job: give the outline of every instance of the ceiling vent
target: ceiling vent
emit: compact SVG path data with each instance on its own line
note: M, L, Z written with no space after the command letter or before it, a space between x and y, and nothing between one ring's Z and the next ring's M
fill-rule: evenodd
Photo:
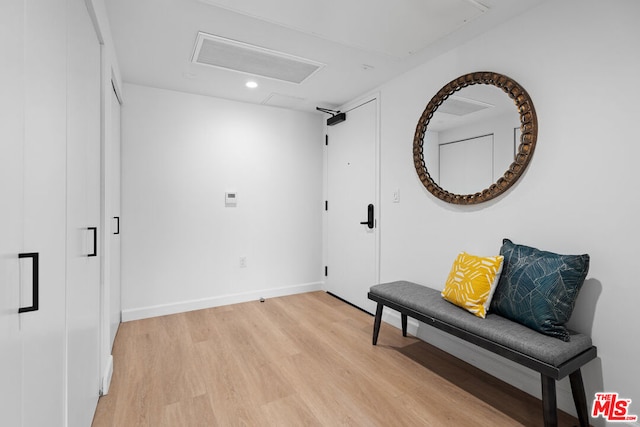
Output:
M210 66L263 77L299 84L304 81L324 67L324 64L280 52L208 34L199 31L192 59L193 63Z
M444 113L458 116L462 116L479 111L484 109L493 107L493 105L486 103L470 99L457 96L451 96L437 108L437 113Z

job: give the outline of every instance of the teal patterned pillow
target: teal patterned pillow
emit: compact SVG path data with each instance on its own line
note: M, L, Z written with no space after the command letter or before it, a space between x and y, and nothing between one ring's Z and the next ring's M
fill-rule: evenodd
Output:
M589 266L589 255L561 255L522 245L515 244L508 239L504 239L500 252L504 257L502 273L491 304L491 310L500 315L520 323L544 334L556 337L564 341L569 341L570 337L564 325L571 316L577 296L584 282Z

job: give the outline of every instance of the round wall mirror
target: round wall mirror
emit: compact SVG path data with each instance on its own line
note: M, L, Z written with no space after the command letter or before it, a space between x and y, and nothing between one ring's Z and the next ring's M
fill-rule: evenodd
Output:
M537 138L537 119L532 101L526 91L512 79L501 74L489 72L477 72L464 75L448 83L428 103L417 125L413 145L414 164L419 177L426 189L439 199L453 204L477 204L497 197L513 185L526 169L534 150Z

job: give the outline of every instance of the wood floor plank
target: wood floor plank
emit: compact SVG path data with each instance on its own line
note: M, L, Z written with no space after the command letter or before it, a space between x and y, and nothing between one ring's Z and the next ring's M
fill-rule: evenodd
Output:
M220 307L124 323L120 327L113 350L114 372L109 394L100 398L93 427L152 426L453 426L543 426L541 401L413 337L402 337L400 331L386 324L382 325L377 346L371 346L373 317L323 292L314 292ZM562 427L578 424L576 419L560 411L558 424Z
M264 423L263 425L284 426L288 425L297 426L322 426L321 421L315 417L306 404L295 394L290 396L276 400L264 405L260 409L260 416Z

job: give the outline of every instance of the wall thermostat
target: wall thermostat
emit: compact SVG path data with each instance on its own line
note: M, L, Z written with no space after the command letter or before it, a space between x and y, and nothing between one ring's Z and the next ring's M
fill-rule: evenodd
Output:
M235 192L226 192L225 195L225 206L229 207L233 207L237 205L237 193Z

